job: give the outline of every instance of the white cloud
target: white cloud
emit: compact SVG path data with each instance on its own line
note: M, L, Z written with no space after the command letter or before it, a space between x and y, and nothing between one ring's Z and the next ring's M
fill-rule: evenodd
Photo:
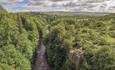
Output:
M82 11L89 12L115 12L115 0L29 0L28 2L29 4L24 5L20 6L20 5L18 6L22 7L22 9L20 8L21 9L16 8L16 10L21 11L25 11L23 10L28 11L45 11L43 12L48 11L71 11L78 12ZM26 1L28 0L17 0L15 1L20 2ZM10 7L11 9L15 7L12 7L14 6Z

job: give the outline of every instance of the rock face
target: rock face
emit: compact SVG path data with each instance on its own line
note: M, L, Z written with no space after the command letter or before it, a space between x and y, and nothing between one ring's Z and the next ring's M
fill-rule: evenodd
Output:
M84 50L83 52L82 48L78 49L76 48L74 48L70 50L69 59L72 59L73 63L75 59L76 60L78 58L83 58L84 54Z
M42 39L40 39L39 42L37 53L37 56L35 64L33 67L33 70L50 70L50 68L47 62L47 58L45 52L46 54L45 48L42 43Z
M81 63L86 64L87 64L86 60L84 56L84 50L82 48L76 49L78 48L74 48L70 50L69 55L69 61L75 65L76 69L77 70L79 70L80 64L83 64Z

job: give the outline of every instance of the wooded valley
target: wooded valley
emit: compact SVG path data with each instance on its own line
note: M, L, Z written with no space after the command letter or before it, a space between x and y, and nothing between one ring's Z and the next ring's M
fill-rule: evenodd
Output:
M36 50L38 47L38 43L39 37L42 37L44 46L46 47L46 53L49 65L51 66L52 70L115 70L115 15L113 14L102 16L62 16L47 14L48 15L43 14L23 13L7 13L6 11L0 10L0 70L32 70L32 66L34 63L35 56L36 52Z

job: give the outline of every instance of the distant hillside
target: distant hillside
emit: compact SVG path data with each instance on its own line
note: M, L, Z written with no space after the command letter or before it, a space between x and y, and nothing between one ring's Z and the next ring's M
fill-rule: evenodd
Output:
M5 9L4 10L2 6L0 6L0 13L7 13L7 11Z
M32 14L41 14L52 15L65 16L103 16L111 14L112 13L106 13L94 12L62 12L64 11L60 12L57 11L53 12L32 12Z

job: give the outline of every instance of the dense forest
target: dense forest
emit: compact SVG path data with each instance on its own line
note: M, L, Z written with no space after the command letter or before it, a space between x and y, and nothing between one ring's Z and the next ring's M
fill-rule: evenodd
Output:
M112 15L109 15L97 17L67 17L69 16L54 18L53 16L53 20L50 24L49 32L46 37L45 39L45 43L44 44L46 45L47 49L48 60L50 64L53 68L53 70L114 70L115 68L115 31L115 18L112 13Z
M43 42L46 48L46 53L48 61L52 69L53 70L115 70L115 16L114 14L102 16L65 16L51 15L28 13L8 13L2 9L1 11L0 9L0 70L30 70L32 69L32 65L34 62L34 56L37 48L38 42L40 35L43 39Z
M33 55L36 49L38 43L38 39L40 33L41 34L46 25L46 21L40 16L37 16L35 17L27 13L17 13L19 14L5 13L5 12L2 14L0 14L0 70L31 70L31 65L33 62Z

